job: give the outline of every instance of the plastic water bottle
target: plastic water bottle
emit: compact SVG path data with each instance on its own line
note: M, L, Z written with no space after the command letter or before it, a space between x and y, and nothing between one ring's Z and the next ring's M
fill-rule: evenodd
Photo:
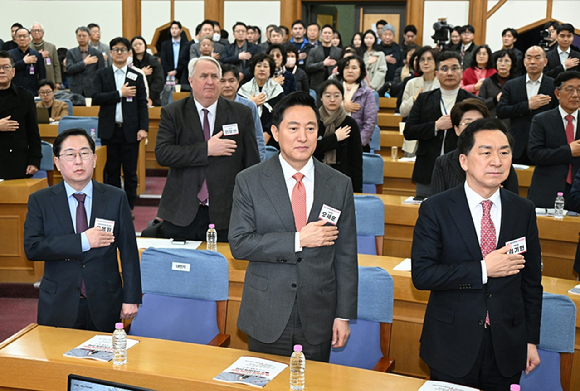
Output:
M95 143L95 145L97 141L97 137L96 132L94 128L93 127L90 131L90 136Z
M115 330L112 335L113 357L113 365L126 365L127 361L127 335L123 327L123 323L120 322L115 324Z
M217 251L217 232L215 229L215 225L213 224L209 224L209 229L207 230L206 237L206 241L207 245L206 249L212 251Z
M520 391L521 389L520 385L516 384L512 384L511 386L510 384L510 391Z
M556 220L562 220L564 217L564 208L565 200L562 192L558 192L555 201L555 213L554 215Z
M305 386L305 379L304 375L305 369L305 357L302 351L302 345L296 344L298 345L294 345L294 351L292 354L290 361L290 389L297 391L304 390Z

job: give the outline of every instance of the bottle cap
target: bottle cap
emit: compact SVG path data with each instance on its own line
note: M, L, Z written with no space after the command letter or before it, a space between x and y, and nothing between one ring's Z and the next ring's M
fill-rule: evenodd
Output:
M515 384L511 384L513 385L510 385L510 391L520 391L521 389L520 385Z
M557 196L563 196L563 192L559 192L558 191Z
M209 228L212 229L216 228L215 227L215 225L213 224L209 224Z
M120 323L116 323L115 326L116 329L123 329L124 327L122 322L118 322Z
M294 345L294 348L293 348L295 352L302 352L302 346L303 345L298 344Z

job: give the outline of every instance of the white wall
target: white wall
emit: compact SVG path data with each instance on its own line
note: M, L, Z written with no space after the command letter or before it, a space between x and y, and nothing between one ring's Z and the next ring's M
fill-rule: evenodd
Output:
M574 0L554 0L553 3L552 14L553 18L561 21L567 23L573 24L576 29L580 29L580 1Z
M455 26L468 24L469 15L469 1L425 1L424 9L423 38L423 45L427 45L434 46L434 41L430 38L433 34L433 24L440 18L447 18L448 24Z
M517 29L542 19L546 17L546 0L509 0L488 19L486 34L486 43L491 47L492 51L498 50L502 47L501 34L502 30L509 27ZM498 2L495 0L488 1L488 8L490 9Z
M267 24L280 24L280 1L224 1L224 23L222 27L226 29L230 35L230 42L233 42L233 36L232 27L237 21L241 21L248 25L255 25L261 28L262 34L262 42L266 41L265 33ZM286 26L290 29L292 26Z

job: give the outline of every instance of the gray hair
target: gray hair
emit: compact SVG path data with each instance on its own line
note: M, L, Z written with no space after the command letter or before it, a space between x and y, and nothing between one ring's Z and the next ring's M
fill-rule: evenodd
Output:
M201 61L209 61L214 63L217 67L219 71L219 76L221 79L222 75L222 71L220 63L212 57L198 57L200 58L195 58L191 59L188 65L188 73L189 77L192 77L194 73L196 64Z
M40 26L41 30L45 31L44 30L44 26L40 23L36 22L34 22L31 26L30 30L32 30L34 25L38 24Z
M77 33L80 31L86 32L90 37L91 32L90 31L87 27L83 26L78 27L75 31L75 34L79 34Z

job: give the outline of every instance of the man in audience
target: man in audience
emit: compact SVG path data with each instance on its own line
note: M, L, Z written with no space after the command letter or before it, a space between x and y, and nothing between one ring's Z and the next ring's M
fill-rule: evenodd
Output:
M95 76L92 98L94 104L100 106L99 115L98 134L103 145L107 146L107 159L104 172L104 179L105 183L121 188L121 165L124 173L124 189L127 195L130 209L133 210L137 196L137 163L140 141L147 137L148 121L147 97L143 75L132 68L128 68L127 59L131 54L131 44L126 38L118 37L110 41L110 56L113 62L112 66L99 70Z
M27 258L32 261L44 261L44 275L41 281L37 323L41 325L112 332L120 319L131 319L136 316L142 295L139 259L134 228L125 193L114 187L92 180L93 172L96 163L95 144L84 129L69 129L58 135L53 144L54 162L63 177L63 181L56 185L36 192L29 196L27 217L24 226L24 248ZM119 272L119 265L122 269L122 278Z
M30 34L27 28L20 28L16 34L16 39L18 47L9 51L14 60L14 67L16 72L13 81L14 84L22 87L28 91L34 96L38 96L38 82L46 77L46 73L44 65L44 61L41 53L36 50L29 47L30 43Z
M381 43L381 39L380 38L382 34L382 30L383 28L387 23L385 20L381 19L375 23L377 39L377 43L379 44Z
M286 43L289 41L289 37L290 33L288 27L283 25L280 25L279 28L282 29L283 33L283 38L282 43Z
M46 78L54 82L56 90L60 89L60 85L62 82L62 76L60 63L55 45L44 40L44 29L42 25L38 23L34 23L31 29L32 41L29 46L33 49L37 50L43 56L46 74Z
M260 44L259 45L260 51L265 53L272 42L271 41L271 36L270 38L271 31L278 25L273 24L269 24L266 29L266 41Z
M341 58L341 49L331 45L333 34L333 29L329 24L322 27L321 40L321 44L317 47L311 49L306 60L305 70L309 76L311 86L315 87L319 85L329 77L338 60Z
M477 52L477 45L473 42L474 36L475 31L473 25L466 25L462 27L461 34L461 44L458 48L462 61L462 66L464 70L470 67L473 55L473 54Z
M278 27L274 27L270 33L270 43L273 44L283 44L284 42L284 32L282 28Z
M528 374L541 362L536 348L540 338L542 298L541 252L534 203L500 187L508 175L511 164L511 147L514 143L505 125L498 118L476 120L461 133L458 143L461 166L466 173L466 181L461 185L432 197L422 203L414 231L411 257L413 285L418 289L431 291L425 315L421 340L420 356L429 366L431 380L449 382L484 390L508 390L511 384L518 384L523 370ZM519 239L524 240L527 247L523 250L516 249L510 242Z
M4 42L2 45L2 50L7 51L14 49L18 47L18 45L16 41L16 33L18 29L23 28L23 26L19 23L14 23L11 27L11 38L13 38L9 41Z
M214 36L213 34L214 42L220 43L226 47L231 43L226 39L222 37L221 24L217 21L213 21L214 29Z
M557 106L557 102L554 93L554 86L553 79L542 74L547 62L546 55L543 49L538 46L532 46L526 51L524 59L524 66L526 70L526 74L506 82L503 88L502 94L497 107L497 116L502 119L510 118L510 131L514 138L514 145L512 153L514 163L523 164L530 164L526 149L528 144L529 134L532 118L538 113L549 110Z
M406 52L409 46L411 46L415 45L415 39L417 34L417 30L415 26L413 25L407 25L404 29L404 41L400 46L400 48L402 52Z
M34 99L30 93L12 83L15 74L13 58L7 51L0 51L0 173L0 179L17 179L24 178L33 174L39 169L41 157L41 143L37 121Z
M385 59L387 63L387 72L385 77L385 81L392 81L394 77L397 68L403 65L403 58L401 50L398 44L394 42L395 34L395 29L392 25L387 23L383 26L381 34L381 42L379 47L385 55Z
M252 26L248 25L247 28L247 38L248 42L256 45L260 43L259 41L259 37L260 35L257 30L255 26Z
M224 64L222 68L221 89L220 95L226 99L243 104L251 109L254 122L254 126L260 159L262 161L266 159L266 155L263 130L258 110L256 104L247 98L241 96L237 93L239 88L239 74L236 67L230 64Z
M575 30L572 24L560 24L557 29L557 44L556 49L548 51L546 55L548 62L545 71L545 75L555 78L561 73L565 71L576 71L580 70L579 64L580 60L580 52L574 50L570 47L574 39L574 34Z
M514 53L517 60L516 64L512 64L511 76L521 76L523 73L523 54L521 50L517 49L514 45L518 38L518 34L516 29L511 28L507 28L502 31L502 50L510 50ZM500 51L498 51L493 54L495 55Z
M559 74L554 83L556 97L559 101L559 107L539 114L534 117L531 124L528 148L528 154L532 163L536 165L528 193L528 199L532 200L537 207L552 208L558 192L563 192L565 200L567 200L574 178L580 167L580 133L577 133L578 109L580 105L580 73L576 71L566 71Z
M272 132L281 149L279 154L239 174L236 179L230 226L230 249L235 258L249 260L238 322L239 329L248 334L249 350L288 356L292 354L294 344L301 344L307 360L328 361L331 347L340 348L347 342L350 332L348 320L357 317L357 288L358 284L356 226L352 185L349 178L312 157L317 143L319 117L313 98L303 92L296 92L285 97L274 107ZM332 224L322 215L329 207L341 214Z
M305 61L307 57L308 53L313 47L304 37L306 33L306 27L304 23L300 20L295 20L292 25L292 38L289 42L294 45L298 51L297 65L303 69L305 65Z
M228 228L232 204L232 195L235 176L244 169L260 161L251 110L245 106L220 97L220 89L221 69L219 63L211 57L202 57L191 60L188 67L192 96L172 103L162 108L155 152L157 161L160 165L169 167L166 183L159 206L158 216L164 220L163 226L167 238L193 240L204 240L209 223L215 224L219 241L227 241Z
M108 55L109 51L109 47L104 43L100 41L101 37L101 33L99 25L95 23L91 23L87 25L87 26L90 31L90 40L89 45L94 48L98 50L102 54L107 66L110 66L112 63L112 59Z
M317 23L313 22L309 24L308 25L306 31L307 40L314 48L318 47L320 43L319 39L320 31L320 27Z
M200 34L199 33L200 39L206 37L213 37L213 22L209 20L205 20L201 23ZM219 61L225 50L225 48L222 44L218 42L214 42L214 50L212 54L213 58ZM197 58L201 57L200 47L200 43L196 42L191 44L190 49L190 54L189 59Z
M559 23L555 21L549 21L544 25L544 29L547 30L551 34L545 39L549 42L549 46L546 50L552 50L556 48L557 48L557 29L559 25Z
M178 80L182 78L187 65L187 57L183 55L182 51L189 47L187 42L181 38L182 26L180 22L174 20L170 26L170 32L171 38L168 40L163 42L161 46L161 61L163 69L167 77L174 78Z
M468 98L475 98L475 96L460 88L463 72L460 63L460 57L458 53L449 51L441 53L437 58L436 75L441 88L419 94L407 119L404 134L406 140L418 140L417 155L413 171L412 179L416 184L416 196L421 197L428 197L432 194L431 181L433 169L437 157L456 149L458 137L453 129L450 113L454 105Z
M92 97L92 92L93 82L94 76L99 69L105 68L105 62L101 52L94 48L90 47L89 42L90 31L86 26L78 27L75 32L79 47L69 49L66 56L66 69L68 76L68 84L71 92L82 95L86 97Z
M222 62L225 64L231 64L236 66L240 75L240 80L250 79L249 65L252 57L259 53L259 48L255 45L248 42L246 38L247 36L247 26L242 22L236 22L232 28L234 35L235 41L226 47Z

